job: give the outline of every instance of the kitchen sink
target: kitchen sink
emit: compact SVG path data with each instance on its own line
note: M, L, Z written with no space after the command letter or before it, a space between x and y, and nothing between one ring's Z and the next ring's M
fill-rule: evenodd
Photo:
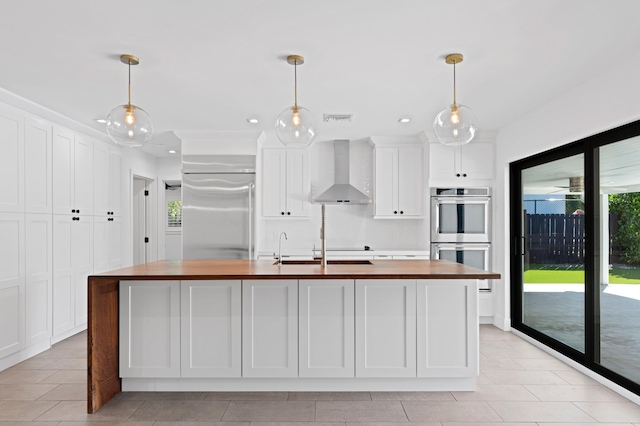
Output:
M361 260L329 260L326 262L330 265L372 265L371 261L365 259ZM282 263L284 265L320 265L321 263L320 259L315 260L283 260ZM273 264L278 266L279 262L277 261Z

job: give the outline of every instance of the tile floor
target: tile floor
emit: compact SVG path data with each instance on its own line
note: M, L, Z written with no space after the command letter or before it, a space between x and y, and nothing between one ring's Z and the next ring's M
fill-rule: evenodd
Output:
M480 359L481 371L476 392L247 392L240 393L220 392L158 393L134 392L122 393L93 415L86 414L86 333L81 333L57 344L51 349L0 373L0 426L18 425L77 426L95 422L99 425L146 426L396 426L410 421L416 426L497 425L508 426L613 425L640 426L640 406L629 401L516 336L491 326L481 326Z

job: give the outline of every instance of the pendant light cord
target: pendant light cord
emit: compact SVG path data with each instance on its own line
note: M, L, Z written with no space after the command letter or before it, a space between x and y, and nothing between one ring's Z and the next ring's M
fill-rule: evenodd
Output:
M456 62L454 59L453 64L453 74L454 78L453 91L453 104L456 105Z
M297 109L297 59L295 59L294 62L294 105Z
M131 59L129 59L128 62L128 105L131 106L130 96L131 88Z

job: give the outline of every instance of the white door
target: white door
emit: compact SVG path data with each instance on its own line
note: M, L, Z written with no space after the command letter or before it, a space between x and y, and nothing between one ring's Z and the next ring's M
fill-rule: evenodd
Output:
M112 233L110 217L96 216L95 215L94 220L93 257L94 273L98 274L107 271L111 269L110 262L110 253L111 233Z
M77 216L77 220L71 225L71 247L73 271L74 275L75 307L75 327L81 327L86 326L88 315L88 276L93 273L93 217L89 216Z
M0 156L0 212L17 212L24 211L24 119L22 115L8 110L0 109L0 138L2 149L2 153Z
M355 345L354 334L354 280L299 280L299 377L354 377L354 349Z
M286 191L286 181L287 165L286 149L265 149L261 152L263 157L262 178L263 193L262 200L262 212L263 216L278 217L287 216Z
M67 129L58 126L54 126L53 131L53 162L52 166L53 180L53 212L55 214L74 214L76 209L74 203L74 133Z
M18 351L25 347L25 263L25 221L24 214L16 213L0 213L0 235L3 239L0 245L0 325L0 359Z
M77 216L63 215L53 215L53 332L53 336L59 335L75 327L75 308L74 271L72 263L72 237L71 226L76 223L72 219Z
M356 377L416 377L416 280L356 280Z
M52 124L43 120L39 120L28 118L25 121L25 209L27 213L52 213Z
M122 212L122 187L123 183L122 170L122 156L120 148L110 148L109 153L109 211L112 216L121 216Z
M120 329L119 344L120 354L119 358L120 378L135 377L157 378L180 377L180 281L120 281Z
M477 374L478 364L477 352L478 348L478 342L477 285L475 280L417 280L417 354L418 358L417 369L418 377L469 377Z
M214 281L181 281L181 377L241 377L241 281L218 280Z
M110 180L109 147L101 143L95 143L93 153L93 190L94 214L97 216L107 216L110 209Z
M376 216L394 216L397 212L398 205L397 186L397 148L375 148L375 192L374 207Z
M74 205L77 214L89 215L93 215L93 146L94 140L82 135L77 134L75 138L74 149Z
M53 284L52 261L52 241L53 233L52 228L53 224L52 215L48 214L26 214L26 288L25 292L26 304L26 345L29 346L48 339L52 336L52 288Z
M423 200L422 187L422 163L423 161L422 148L418 147L404 147L398 149L398 206L400 217L415 216L422 216L422 204Z
M309 157L308 150L304 149L288 149L286 156L287 157L286 164L287 173L286 182L286 192L287 216L306 217L310 216L311 205L309 200L310 188L310 182Z
M108 237L109 251L109 270L115 270L123 267L122 252L122 217L111 217L106 219L109 221L109 233Z
M147 263L145 242L146 234L146 200L145 191L147 191L147 183L144 179L134 178L133 181L133 215L132 219L133 223L133 265Z
M294 280L263 281L259 280L244 280L242 289L243 309L242 333L243 345L243 377L298 377L298 282Z

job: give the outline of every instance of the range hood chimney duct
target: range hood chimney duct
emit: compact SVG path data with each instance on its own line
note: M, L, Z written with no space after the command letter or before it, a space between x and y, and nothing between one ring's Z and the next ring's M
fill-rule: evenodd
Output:
M357 189L349 183L349 162L350 158L349 149L349 140L334 140L334 184L319 196L315 198L314 202L320 204L350 204L355 205L370 204L371 200L368 196Z

